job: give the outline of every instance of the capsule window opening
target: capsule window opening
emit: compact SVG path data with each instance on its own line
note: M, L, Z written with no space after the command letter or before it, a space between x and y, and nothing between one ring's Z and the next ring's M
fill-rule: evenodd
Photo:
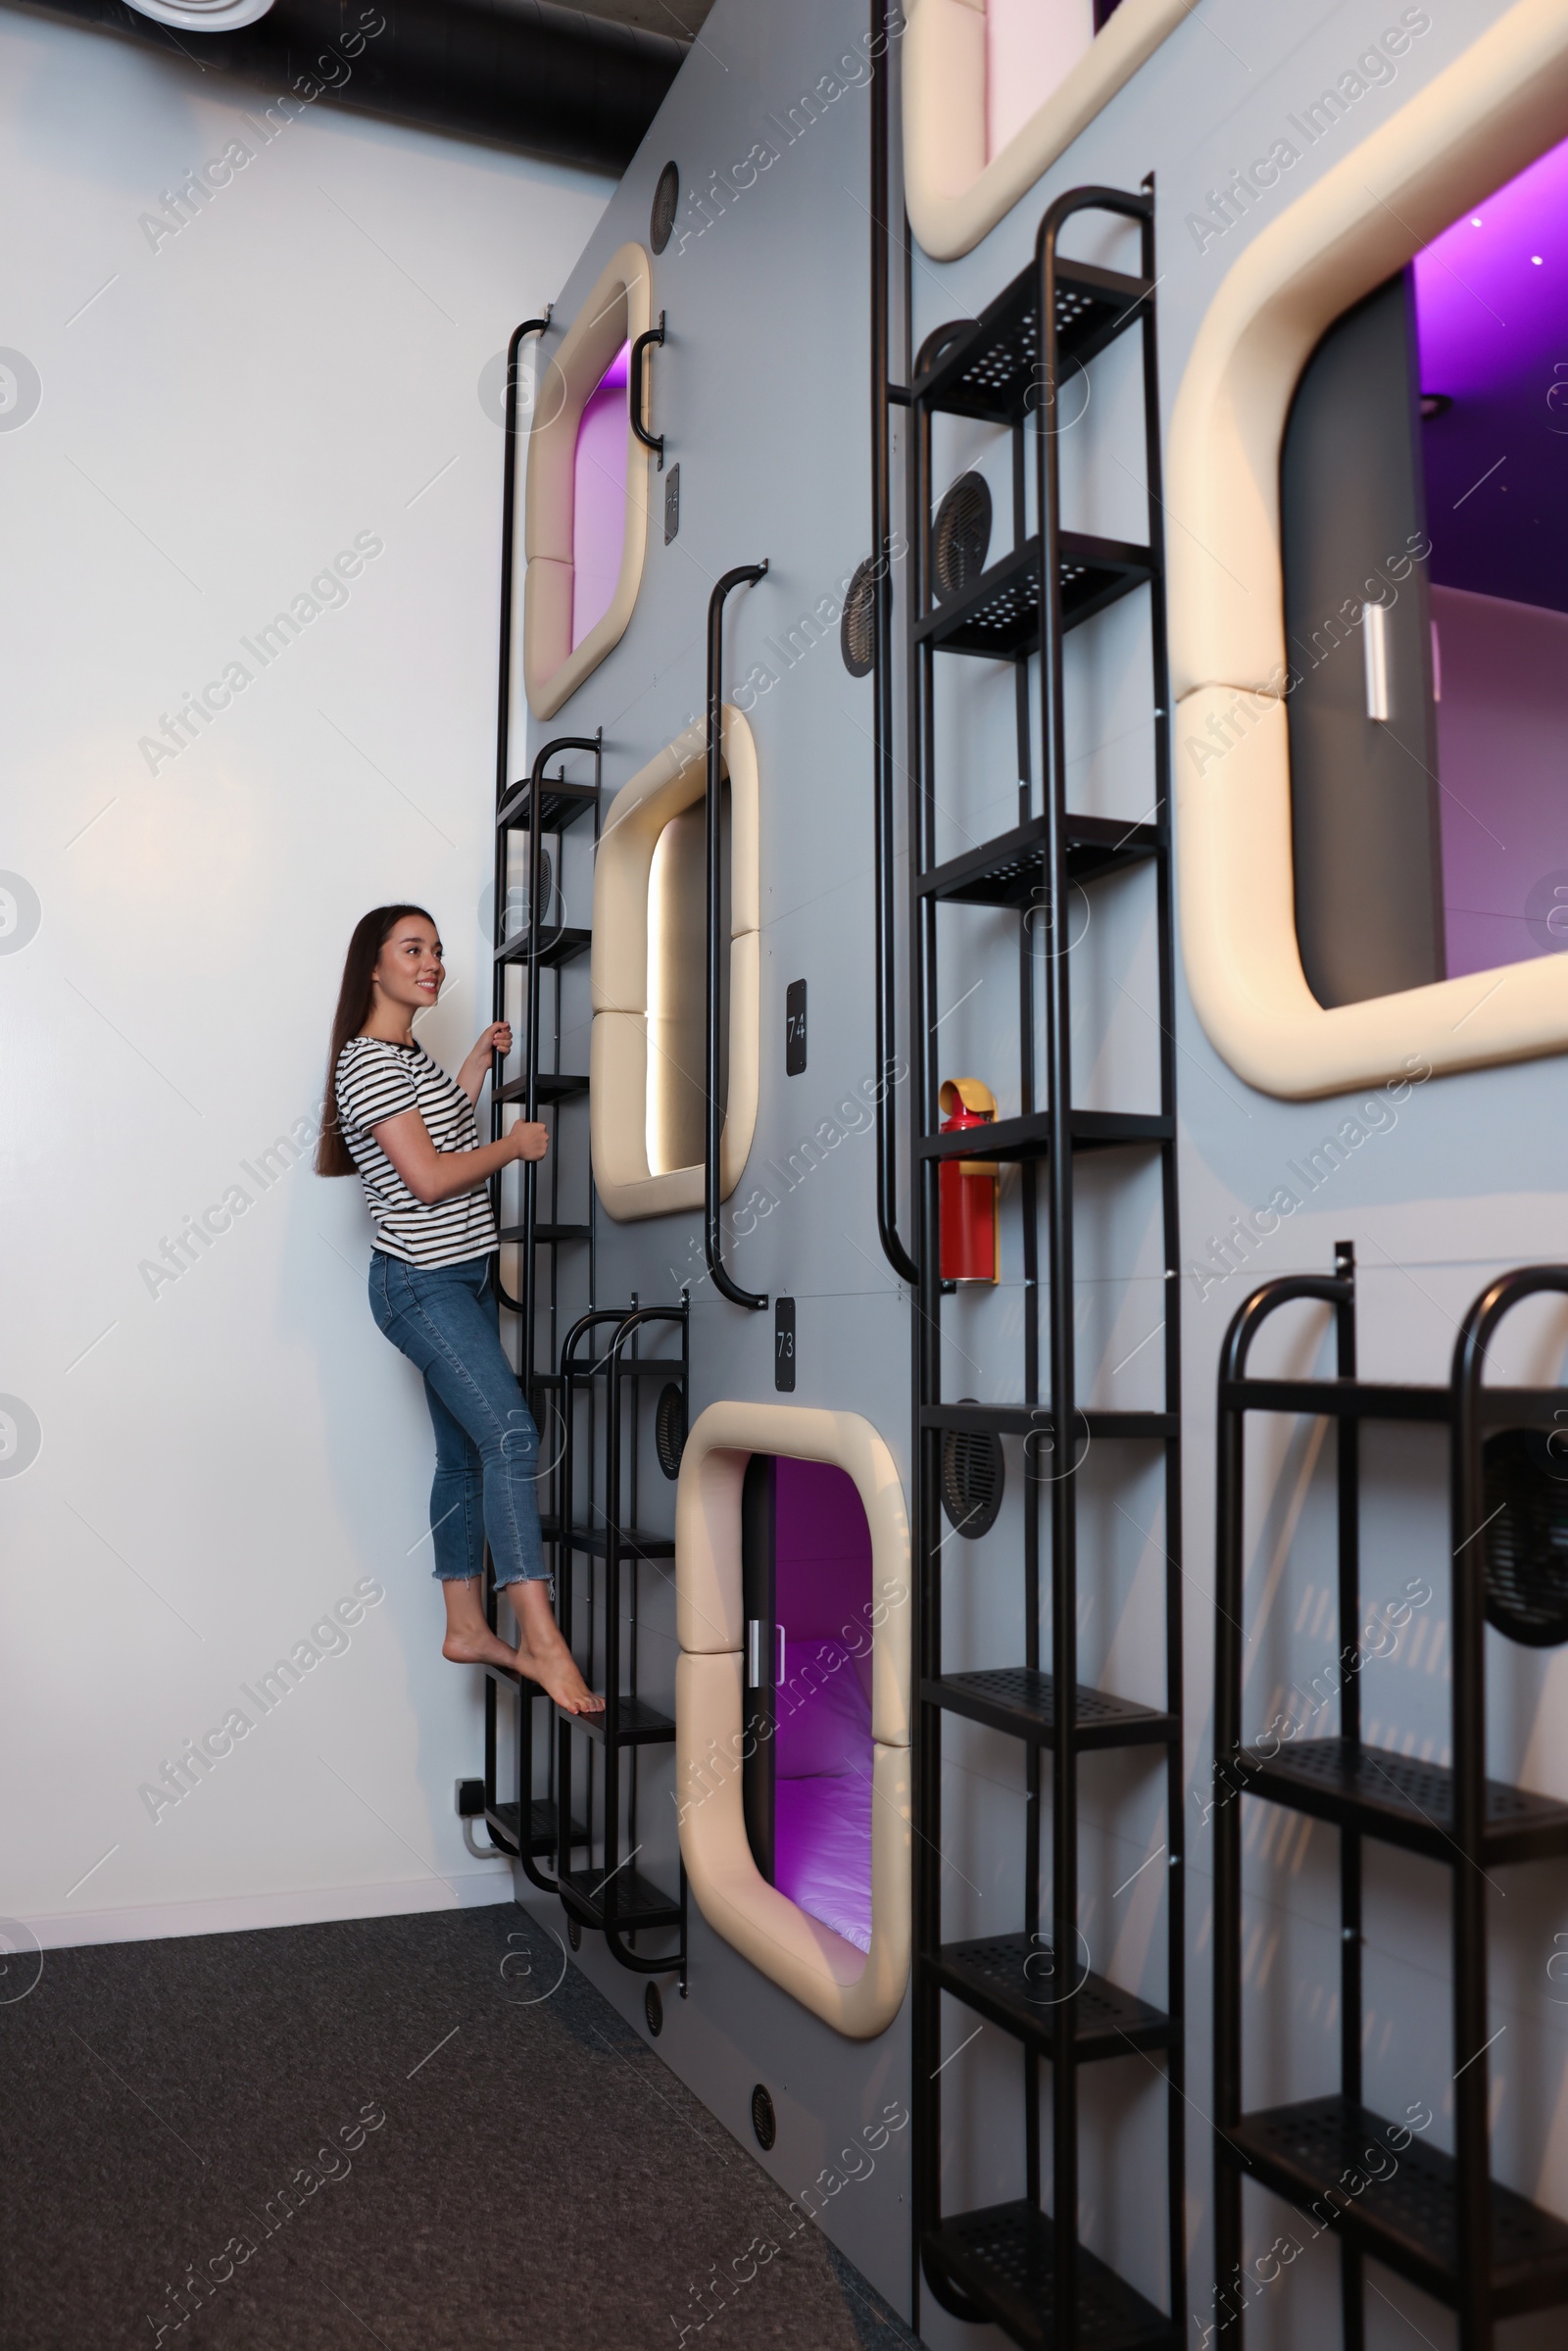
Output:
M760 1874L798 1907L864 1953L870 1950L873 1751L871 1699L872 1544L866 1513L853 1478L833 1463L756 1453L747 1466L742 1504L742 1584L746 1642L743 1658L748 1738L743 1797L748 1841Z
M706 1145L707 994L707 788L700 799L666 822L655 843L649 868L648 906L646 1150L650 1176L658 1176L703 1163ZM730 790L727 768L721 768L719 809L720 908L718 938L730 938L732 905ZM720 1022L718 1096L722 1119L728 1097L729 1021Z
M1560 785L1568 745L1568 578L1560 555L1568 533L1568 364L1561 360L1560 257L1568 247L1568 142L1563 142L1449 224L1397 275L1336 320L1305 365L1286 426L1281 470L1292 841L1298 943L1311 993L1328 1008L1515 963L1568 948L1568 804Z
M624 546L629 436L627 394L630 347L628 338L609 366L583 407L577 429L573 459L571 648L574 652L609 611L619 580Z

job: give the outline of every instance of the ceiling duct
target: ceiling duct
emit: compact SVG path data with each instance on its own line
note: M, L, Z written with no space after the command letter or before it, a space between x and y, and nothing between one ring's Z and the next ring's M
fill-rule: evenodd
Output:
M684 41L584 14L550 0L276 0L258 15L257 0L140 0L136 10L116 0L49 0L43 12L126 36L280 91L314 85L314 93L369 114L497 142L510 148L618 173L631 158L687 53Z

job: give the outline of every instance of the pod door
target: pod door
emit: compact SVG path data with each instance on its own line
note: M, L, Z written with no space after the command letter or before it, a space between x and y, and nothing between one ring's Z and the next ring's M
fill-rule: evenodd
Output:
M760 1872L786 1897L864 1953L870 1949L873 1742L871 1711L872 1556L869 1525L854 1480L833 1463L759 1453L748 1464L743 1496L743 1580L747 1716L752 1734L745 1765L744 1804L748 1837Z

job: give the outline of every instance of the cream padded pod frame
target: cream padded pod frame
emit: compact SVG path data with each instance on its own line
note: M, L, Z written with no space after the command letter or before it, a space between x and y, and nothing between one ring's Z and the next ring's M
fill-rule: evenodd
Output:
M926 253L947 261L970 251L1009 211L1188 14L1196 0L1123 0L1120 8L1042 107L989 164L986 160L987 81L985 0L913 0L905 49L903 117L906 206L914 231Z
M1181 933L1189 988L1208 1038L1237 1073L1264 1092L1298 1100L1407 1076L1423 1060L1440 1073L1544 1053L1568 1047L1568 956L1552 955L1334 1009L1320 1007L1305 982L1295 938L1288 723L1279 689L1286 675L1279 495L1280 449L1289 406L1305 362L1328 326L1468 208L1568 133L1568 10L1561 0L1520 0L1486 34L1258 235L1226 275L1199 332L1175 405L1170 435L1168 566Z
M702 1164L654 1175L649 1168L646 1128L648 923L651 863L660 833L671 819L706 796L706 723L698 720L627 782L612 802L595 867L591 959L590 1129L595 1185L610 1216L622 1221L704 1206L705 1171ZM760 1079L760 789L755 740L741 711L726 704L722 712L721 748L730 786L731 917L728 1089L720 1144L719 1197L726 1200L740 1181L756 1129Z
M623 344L648 330L651 322L651 282L648 257L641 246L630 242L618 250L596 284L539 381L528 446L525 495L523 671L529 709L539 720L552 716L618 642L629 622L640 585L647 538L649 454L629 428L621 567L611 606L580 643L572 649L574 476L577 433L585 405Z
M676 1503L676 1613L680 1649L676 1677L676 1762L681 1849L693 1894L709 1924L775 1984L847 2038L869 2038L884 2031L899 2013L908 1977L911 1920L909 1729L910 1624L909 1537L902 1487L889 1448L869 1422L855 1413L724 1401L709 1407L694 1424L683 1452ZM741 1497L746 1466L755 1451L831 1462L851 1475L865 1510L872 1541L872 1774L871 1941L867 1955L801 1909L763 1879L753 1858L744 1821L741 1761L745 1734L741 1568Z

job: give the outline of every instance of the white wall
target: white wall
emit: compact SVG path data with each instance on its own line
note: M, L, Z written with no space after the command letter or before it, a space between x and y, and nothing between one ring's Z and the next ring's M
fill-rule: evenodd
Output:
M9 657L0 824L0 910L5 1289L0 1324L0 1431L1 1901L51 1943L512 1898L510 1872L468 1860L453 1809L453 1780L482 1767L475 1677L442 1663L425 1508L433 1446L417 1377L376 1333L364 1296L369 1235L357 1184L319 1182L303 1159L262 1185L257 1154L314 1113L346 936L366 906L404 894L429 902L448 942L449 995L421 1034L449 1061L465 1053L489 1005L485 983L502 434L478 385L513 325L555 294L601 213L608 186L598 177L316 107L268 135L262 99L236 83L100 34L0 13L0 210L10 225L0 342L37 370L39 407L0 438L0 636ZM368 1576L387 1596L267 1718L240 1693ZM265 668L241 648L362 533L382 544L348 591ZM236 1705L255 1727L184 1800L152 1818L137 1788ZM239 660L252 680L176 758L138 749L182 699ZM238 139L253 156L175 235L148 231L162 191ZM181 1227L239 1185L250 1204L173 1282L141 1271ZM0 353L0 427L28 407L28 369Z

